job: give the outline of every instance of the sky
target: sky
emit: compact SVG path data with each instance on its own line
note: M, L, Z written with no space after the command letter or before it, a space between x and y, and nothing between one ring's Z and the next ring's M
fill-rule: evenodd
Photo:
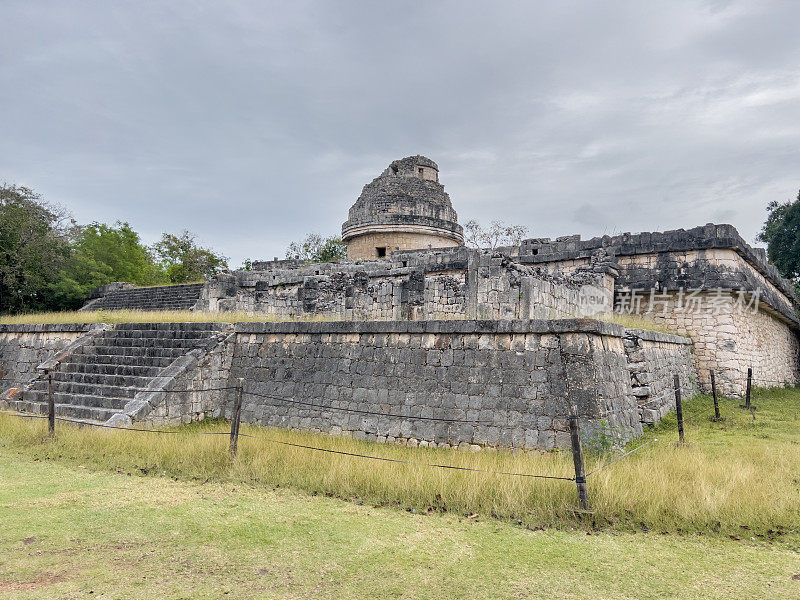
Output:
M236 1L104 2L0 0L0 182L29 186L52 202L65 206L80 223L127 221L151 244L164 232L193 231L201 243L226 255L234 268L245 259L283 258L287 245L311 232L336 235L362 188L397 158L421 153L435 160L460 222L497 220L529 227L529 237L584 236L688 228L711 222L733 224L751 244L766 217L766 204L796 199L800 185L800 1L587 1L531 2Z

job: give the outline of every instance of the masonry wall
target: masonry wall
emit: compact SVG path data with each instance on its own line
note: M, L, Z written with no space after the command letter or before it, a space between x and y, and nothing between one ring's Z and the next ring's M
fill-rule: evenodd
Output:
M230 400L234 391L229 388L230 368L233 355L233 338L219 344L207 353L197 353L186 357L175 365L175 375L162 387L150 393L146 393L136 400L140 404L145 400L153 408L136 412L137 406L126 407L126 423L140 422L150 426L177 425L202 421L208 418L221 417L222 409ZM230 387L235 386L237 382L233 382Z
M569 402L575 402L580 415L586 419L587 435L604 419L630 437L641 432L638 407L633 397L620 326L585 320L558 321L474 321L351 323L243 323L236 326L237 335L229 382L243 376L247 381L243 417L246 422L353 436L383 442L413 445L460 446L481 445L547 449L568 444ZM411 419L404 416L476 421L481 424L440 422ZM393 417L335 411L335 407L397 415ZM333 410L320 410L286 401L302 401L328 406Z
M793 385L799 382L800 344L796 331L785 319L763 306L755 311L747 306L748 298L742 301L737 293L723 292L701 292L690 299L676 292L663 292L652 308L648 298L633 306L633 312L691 337L694 343L694 361L700 387L703 391L710 392L710 371L714 369L718 389L722 394L734 397L742 396L746 388L747 368L753 368L753 385L762 387Z
M94 325L80 324L34 324L29 325L0 325L0 391L4 391L12 387L20 387L38 375L36 367L55 355L90 330Z
M375 232L359 235L347 241L347 254L350 259L360 259L373 260L377 258L377 247L386 247L386 256L398 251L431 248L438 248L458 246L458 242L449 237L405 231L396 231L394 232Z
M745 392L747 368L753 368L755 384L760 386L795 384L799 379L797 298L793 286L779 275L762 250L751 248L731 225L708 225L688 230L632 234L581 240L578 235L555 239L527 240L512 252L521 263L540 265L548 270L568 272L585 267L599 251L616 259L619 274L615 281L615 298L618 312L637 314L664 324L671 330L691 336L695 343L695 365L701 390L710 391L710 370L714 370L722 393L739 397Z
M650 396L661 398L674 372L688 373L691 368L686 339L649 332L627 332L618 325L585 319L551 320L239 323L235 327L216 323L216 335L172 363L108 422L116 426L181 424L229 414L239 377L245 380L244 421L262 424L354 436L385 442L414 445L535 447L547 449L568 443L567 416L574 408L582 418L583 435L591 439L602 426L626 438L641 433L642 385L650 386ZM60 325L48 326L7 326L0 341L0 353L10 361L20 358L8 383L19 386L43 362L54 359L109 326ZM682 378L686 397L694 393L689 376ZM385 416L343 412L334 408L347 408ZM468 422L436 422L428 417ZM323 407L310 407L297 403L308 402Z
M637 402L642 423L647 424L657 423L665 414L675 407L674 376L678 375L683 398L690 398L698 392L697 379L692 352L692 343L690 339L679 336L638 329L626 329L623 339L628 361L627 367L630 374L633 394Z
M584 303L587 286L596 288L610 298L605 309L610 311L615 271L606 265L592 264L569 276L547 273L539 268L521 265L501 253L457 247L430 251L398 252L388 259L359 263L349 261L321 264L305 264L288 261L256 263L253 271L221 275L207 283L198 307L207 310L243 310L260 312L284 319L310 316L350 320L519 319L569 317L586 314Z

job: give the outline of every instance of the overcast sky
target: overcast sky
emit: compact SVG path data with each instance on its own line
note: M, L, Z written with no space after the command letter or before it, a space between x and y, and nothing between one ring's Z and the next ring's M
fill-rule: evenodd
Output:
M0 0L0 181L26 185L68 208L80 222L125 220L152 243L164 231L190 230L238 266L244 258L282 257L288 243L309 233L336 234L362 187L396 158L419 153L434 159L462 223L472 218L528 225L531 238L661 230L719 222L733 223L751 243L765 218L767 202L795 199L800 181L800 1L657 1L533 2L199 1L141 2Z

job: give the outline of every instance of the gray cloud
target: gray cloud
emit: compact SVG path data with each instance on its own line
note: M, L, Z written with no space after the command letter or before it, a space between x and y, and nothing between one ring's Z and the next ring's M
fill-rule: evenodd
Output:
M288 242L309 232L336 233L362 187L395 158L422 152L435 160L461 219L501 220L528 225L534 237L690 227L710 221L730 221L750 240L758 232L768 202L796 196L800 153L800 48L794 28L800 17L800 7L790 2L602 2L517 3L437 2L422 4L343 2L190 2L180 3L7 2L0 7L0 180L27 184L71 209L81 221L127 219L151 242L162 232L188 228L234 260L280 256Z

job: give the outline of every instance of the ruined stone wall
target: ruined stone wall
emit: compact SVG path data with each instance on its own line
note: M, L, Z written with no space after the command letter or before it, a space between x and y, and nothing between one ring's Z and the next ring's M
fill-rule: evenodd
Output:
M38 375L36 367L43 363L93 328L91 324L31 324L29 325L0 325L0 391L4 391L12 387L20 387Z
M692 344L690 339L679 336L638 329L626 329L623 340L627 355L628 365L633 393L638 403L642 423L649 424L657 423L668 411L675 407L674 376L678 375L683 398L690 398L698 392L697 379L692 353Z
M694 343L694 360L700 386L703 391L710 392L710 370L714 369L718 388L722 394L738 397L745 393L747 368L753 368L753 385L765 387L782 383L793 384L799 382L800 345L796 331L790 323L764 306L754 312L746 307L739 307L739 296L732 292L704 292L697 294L690 300L676 292L665 292L660 295L657 303L652 309L648 301L634 306L634 313L664 325L670 329L690 336Z
M467 321L360 323L242 323L236 325L237 339L228 382L242 376L247 380L243 417L246 422L354 436L377 441L413 445L461 446L476 445L549 448L568 445L569 401L575 402L580 415L585 419L587 436L602 419L629 436L642 432L637 405L633 398L620 326L595 321L568 320L560 321ZM336 411L337 407L399 416L383 416ZM471 421L463 423L410 419L405 416ZM290 401L310 402L332 410L310 408Z
M606 310L610 310L615 271L607 265L592 264L570 276L547 273L540 269L522 265L501 253L457 247L430 251L397 252L389 259L364 262L343 261L338 263L312 264L277 262L255 263L253 271L219 276L206 284L198 308L208 310L244 310L261 312L280 318L318 316L335 319L388 320L472 319L502 319L570 317L595 313L584 306L586 286L594 286L608 295Z
M590 262L592 254L602 250L615 258L619 272L615 283L616 309L663 323L672 331L689 334L695 342L695 364L701 389L710 391L710 369L715 370L722 393L739 397L744 393L747 368L753 367L755 385L776 385L781 382L792 383L798 382L798 337L797 298L793 286L779 276L774 266L767 261L763 250L751 248L730 225L709 225L693 229L656 233L627 234L582 240L576 235L554 240L527 240L515 250L521 263L538 265L550 270L569 272L583 267ZM758 311L748 310L747 305L754 297L759 303Z

